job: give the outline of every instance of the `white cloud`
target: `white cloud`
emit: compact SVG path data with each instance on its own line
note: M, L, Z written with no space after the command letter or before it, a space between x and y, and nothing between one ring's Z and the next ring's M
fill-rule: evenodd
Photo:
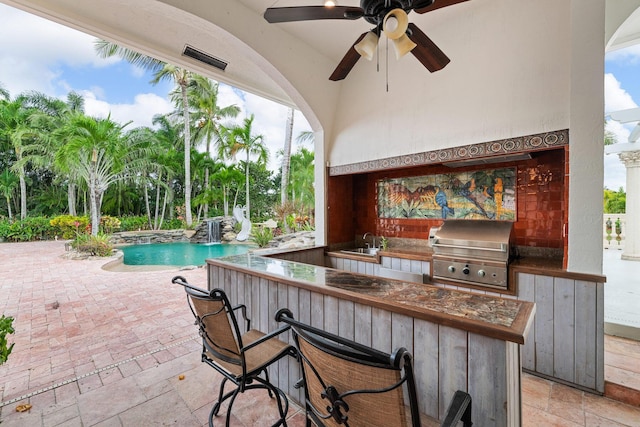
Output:
M634 108L638 106L628 92L622 88L621 84L612 73L607 73L604 77L605 108L605 112L610 112Z
M633 64L637 64L640 60L640 45L634 45L629 47L609 52L606 55L606 60L614 62L623 62Z
M626 188L626 168L619 159L617 154L610 154L604 156L604 186L611 190L617 191L621 188Z
M241 113L234 121L239 124L247 117L254 113L253 131L255 135L264 135L264 140L269 151L270 157L268 168L274 171L279 170L281 160L276 153L284 148L284 142L288 110L286 106L249 93L240 93L235 89L227 85L219 84L219 105L222 107L234 104L241 108ZM295 152L296 146L295 140L301 131L308 131L312 129L302 114L298 110L294 118L293 143L292 152Z
M0 14L2 21L0 28L0 81L12 96L27 90L35 90L51 96L61 95L56 91L56 80L60 75L60 68L65 65L72 66L87 65L102 66L110 62L99 58L94 54L93 43L94 37L5 5L0 4Z
M613 74L607 73L604 80L605 84L605 111L610 112L639 107L629 93L623 88L621 84ZM604 156L604 186L612 190L617 190L626 187L626 168L619 159L617 154L610 154ZM606 121L606 129L614 134L616 139L617 143L626 143L632 130L636 125L636 123L623 124L613 120ZM638 54L640 58L640 49L638 49ZM625 49L626 52L631 49Z
M105 118L110 114L111 120L123 124L133 122L125 129L131 129L142 126L153 127L152 122L153 116L157 114L166 114L174 110L173 105L166 99L153 94L139 94L135 96L133 104L110 104L101 100L92 92L82 92L85 102L85 111L87 115L101 118Z

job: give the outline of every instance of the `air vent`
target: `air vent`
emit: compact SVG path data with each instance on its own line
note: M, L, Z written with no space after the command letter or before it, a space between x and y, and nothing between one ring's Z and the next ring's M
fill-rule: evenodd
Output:
M182 54L196 60L224 71L228 63L224 61L194 48L186 44Z

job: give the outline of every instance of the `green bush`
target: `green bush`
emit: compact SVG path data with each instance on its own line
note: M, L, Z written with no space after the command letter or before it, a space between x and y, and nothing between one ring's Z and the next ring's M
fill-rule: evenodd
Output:
M50 225L54 228L55 234L64 239L74 239L78 234L86 232L90 222L88 217L84 216L61 215L56 217L55 217L49 221Z
M7 219L0 220L0 241L7 241L18 242L51 239L55 234L54 229L50 226L48 218L44 217L29 217L23 220L14 220L10 221Z
M95 256L105 257L112 255L113 248L108 235L100 233L96 236L85 234L80 234L71 244L72 247L79 252L86 253Z
M165 219L162 225L162 229L165 230L171 230L180 229L184 228L184 221L177 219L173 219L167 220Z
M15 343L8 345L8 342L6 336L15 332L12 325L14 318L12 317L5 317L3 314L0 318L0 366L7 361L7 359L13 348Z
M8 221L10 220L6 218L0 218L0 242L3 242L8 240L9 238L9 234L12 221Z
M271 229L267 227L253 227L252 231L251 240L255 242L260 248L266 247L273 238L273 233Z
M120 231L129 231L148 230L149 228L148 223L148 219L143 216L128 216L120 218Z
M107 215L103 215L100 219L100 225L104 233L111 234L115 230L120 229L121 225L121 221L118 218Z

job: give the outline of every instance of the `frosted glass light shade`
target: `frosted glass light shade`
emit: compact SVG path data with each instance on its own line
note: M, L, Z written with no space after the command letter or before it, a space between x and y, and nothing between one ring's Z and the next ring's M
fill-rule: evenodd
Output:
M354 48L360 56L370 61L374 56L378 42L378 36L374 32L370 31L365 36L361 41L354 46Z
M408 28L408 17L406 13L403 9L397 8L387 13L383 21L383 30L386 36L391 40L395 40L403 36L406 32Z
M327 0L324 2L324 6L327 7L333 7L337 5L337 1L335 0Z
M406 34L404 34L397 39L393 40L397 59L401 58L412 50L417 46Z

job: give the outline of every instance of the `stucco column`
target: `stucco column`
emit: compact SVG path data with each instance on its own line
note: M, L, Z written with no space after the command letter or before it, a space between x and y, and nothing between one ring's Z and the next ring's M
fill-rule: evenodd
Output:
M625 245L621 258L628 260L640 260L640 192L636 189L640 189L640 151L626 151L618 154L620 159L626 167L626 230L622 230L625 237Z

